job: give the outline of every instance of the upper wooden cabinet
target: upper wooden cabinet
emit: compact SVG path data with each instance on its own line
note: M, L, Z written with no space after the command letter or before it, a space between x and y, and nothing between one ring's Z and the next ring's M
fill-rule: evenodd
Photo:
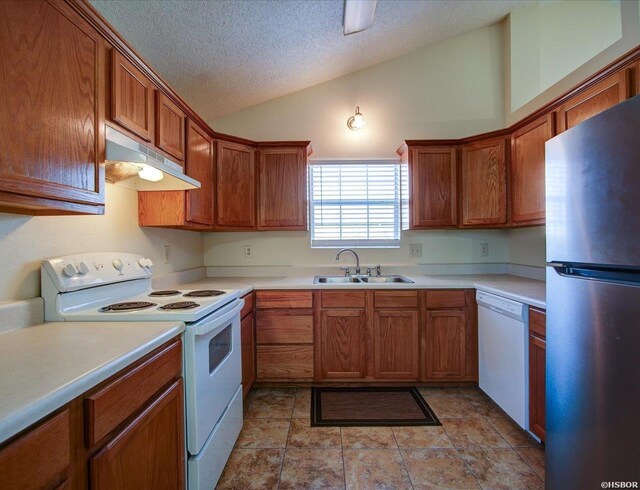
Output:
M258 152L259 156L259 175L258 194L259 198L258 213L258 230L307 230L307 144L303 147L290 147L260 148Z
M208 226L214 226L215 175L214 170L214 142L206 130L190 120L187 120L187 145L185 171L187 175L195 179L201 183L201 189L186 191L186 221Z
M186 117L183 111L165 95L161 92L157 90L156 119L156 146L178 160L184 160L185 137L185 121Z
M629 97L629 70L622 70L602 80L586 90L573 97L557 109L558 125L558 132L562 132L607 109L625 100Z
M506 146L504 138L495 138L489 140L476 142L464 145L462 149L461 172L461 226L474 226L499 225L507 223L507 179Z
M217 141L216 184L217 227L224 229L256 229L256 183L255 152L254 148L242 144L224 141Z
M154 96L155 88L152 82L132 63L116 50L114 48L112 56L111 79L111 116L112 120L144 140L149 142L153 142L154 132Z
M545 219L545 142L554 137L554 123L553 114L548 114L515 131L511 137L511 219L514 224L543 224Z
M60 214L77 213L100 214L104 213L104 175L105 63L105 43L95 30L71 8L62 2L46 2L2 1L0 5L0 70L2 77L0 93L0 210L29 214Z
M457 151L455 146L428 146L426 147L408 147L408 162L402 165L404 171L408 172L407 176L403 178L408 186L407 197L403 196L403 201L408 204L409 219L408 228L413 229L436 227L448 227L457 225L457 168L456 155Z

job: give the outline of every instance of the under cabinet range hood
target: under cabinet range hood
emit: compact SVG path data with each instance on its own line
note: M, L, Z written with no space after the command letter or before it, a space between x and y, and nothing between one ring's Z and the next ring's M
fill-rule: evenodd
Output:
M105 173L107 182L123 186L134 190L145 191L190 190L202 187L200 182L184 174L182 166L166 158L162 155L130 138L111 127L106 126L106 152Z

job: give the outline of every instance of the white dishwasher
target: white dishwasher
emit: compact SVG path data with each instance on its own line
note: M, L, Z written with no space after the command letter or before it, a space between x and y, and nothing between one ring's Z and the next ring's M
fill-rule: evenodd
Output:
M479 386L488 395L524 429L528 430L529 415L528 384L528 309L527 305L493 294L478 290L476 296L478 307L479 378Z

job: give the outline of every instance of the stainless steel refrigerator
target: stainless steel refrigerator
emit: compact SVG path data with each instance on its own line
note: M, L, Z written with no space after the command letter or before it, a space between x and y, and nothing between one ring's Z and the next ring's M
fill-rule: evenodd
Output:
M546 143L547 305L546 414L546 486L551 489L634 488L638 486L607 486L612 482L640 482L640 96L636 96L564 132Z

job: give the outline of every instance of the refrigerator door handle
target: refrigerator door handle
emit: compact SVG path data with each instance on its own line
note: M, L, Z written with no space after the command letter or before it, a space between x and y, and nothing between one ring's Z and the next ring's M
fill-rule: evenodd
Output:
M600 281L618 284L640 286L640 268L629 269L613 268L605 266L600 266L592 265L551 262L548 265L554 269L557 274L561 276L579 279Z

